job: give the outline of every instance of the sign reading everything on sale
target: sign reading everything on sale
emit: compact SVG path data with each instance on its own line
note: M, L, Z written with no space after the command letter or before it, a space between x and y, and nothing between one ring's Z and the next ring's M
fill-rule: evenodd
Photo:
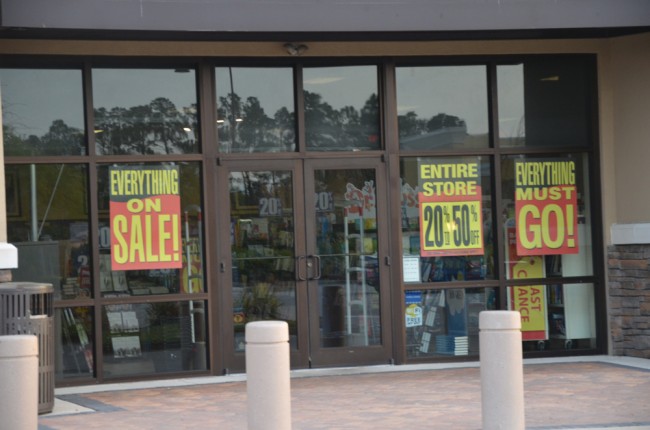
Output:
M484 253L482 219L480 172L479 162L454 162L420 159L418 163L418 197L420 217L420 255L425 256L481 255Z
M130 166L128 167L111 167L109 171L110 197L110 221L112 270L136 270L182 268L180 216L179 172L177 166Z
M515 162L515 216L517 228L517 252L518 256L532 255L574 254L579 252L577 232L577 196L575 162L570 160L537 160L533 161L519 160Z

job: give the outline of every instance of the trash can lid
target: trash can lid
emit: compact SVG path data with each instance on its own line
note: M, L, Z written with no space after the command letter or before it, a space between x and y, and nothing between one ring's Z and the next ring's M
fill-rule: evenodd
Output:
M46 293L53 292L53 288L52 284L45 283L27 282L8 282L6 283L0 283L0 292L15 292L38 293Z
M27 357L32 356L38 356L38 339L36 335L7 335L5 336L0 336L0 359L7 358Z

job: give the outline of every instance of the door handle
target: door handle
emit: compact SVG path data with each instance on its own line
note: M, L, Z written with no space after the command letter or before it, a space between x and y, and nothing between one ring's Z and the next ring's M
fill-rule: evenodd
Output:
M308 256L300 256L296 257L296 277L298 281L316 280L320 279L321 275L321 261L320 256L316 255L310 255ZM303 266L306 270L307 273L303 274ZM303 260L305 261L305 264L302 264Z
M304 256L299 256L297 257L296 258L296 270L295 268L297 281L306 281L307 277L302 275L302 270L303 264L301 264L302 260L304 260L307 258Z
M313 255L309 257L314 260L315 264L315 267L314 274L311 279L314 280L319 280L321 277L321 260L320 256L316 255Z

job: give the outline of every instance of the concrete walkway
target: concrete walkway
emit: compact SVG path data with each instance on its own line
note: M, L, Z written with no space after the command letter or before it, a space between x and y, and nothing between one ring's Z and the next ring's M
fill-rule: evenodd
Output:
M481 429L480 375L478 362L461 363L298 370L292 372L292 424L294 430L335 429ZM100 385L57 389L54 412L39 417L39 430L62 429L246 429L247 423L245 375L215 376L159 381ZM593 356L556 359L524 359L525 416L527 429L650 429L650 360L625 357Z

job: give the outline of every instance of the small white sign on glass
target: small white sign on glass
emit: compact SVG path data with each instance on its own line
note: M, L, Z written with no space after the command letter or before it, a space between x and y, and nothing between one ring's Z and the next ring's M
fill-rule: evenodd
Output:
M420 282L420 258L416 256L403 256L403 282Z

